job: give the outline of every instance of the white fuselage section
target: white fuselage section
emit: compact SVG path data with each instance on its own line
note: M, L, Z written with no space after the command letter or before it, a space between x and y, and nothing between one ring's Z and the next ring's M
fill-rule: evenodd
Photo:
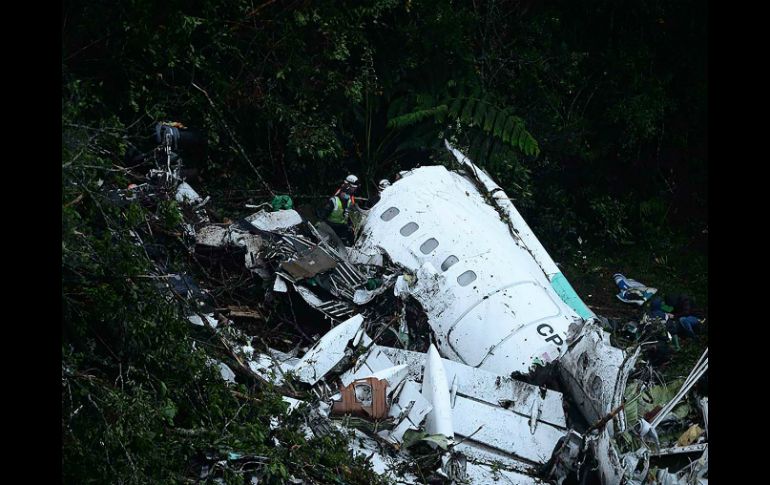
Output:
M555 292L546 274L525 243L515 237L496 209L487 202L471 180L442 166L430 166L414 169L382 192L380 202L371 209L356 247L366 253L384 252L394 262L418 277L408 292L419 301L425 310L442 354L460 362L506 375L514 371L528 373L537 358L544 363L558 358L565 349L568 329L573 320L582 320Z

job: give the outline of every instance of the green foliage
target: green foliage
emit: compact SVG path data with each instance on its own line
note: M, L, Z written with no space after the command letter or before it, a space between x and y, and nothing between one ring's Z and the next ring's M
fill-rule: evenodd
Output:
M67 483L176 483L197 480L204 462L230 461L241 455L262 457L265 466L254 471L263 483L285 483L290 475L314 482L376 483L379 479L360 459L354 460L348 453L344 438L336 433L306 442L302 428L304 421L299 411L287 416L285 403L273 389L237 386L238 395L224 383L205 349L222 359L214 345L198 345L184 316L186 303L169 300L161 290L162 277L152 276L153 265L136 234L150 224L179 231L180 211L175 201L162 201L153 207L135 203L120 208L106 198L104 188L126 186L120 171L113 168L125 146L121 125L114 120L90 120L98 129L80 127L84 112L73 109L63 118L62 199L62 480ZM230 483L247 483L237 463L216 472ZM183 262L185 249L170 243L165 247L172 261ZM269 424L275 416L283 425L272 431Z
M438 101L438 105L430 106L432 98L423 98L424 105L418 105L414 111L394 116L388 120L387 126L391 128L402 128L415 125L420 122L431 119L438 123L442 123L448 118L452 121L465 124L472 128L480 130L513 148L520 149L525 155L536 156L541 152L536 140L525 128L524 120L516 115L508 108L501 108L495 105L495 97L491 95L482 95L478 90L469 95L448 96ZM421 102L418 96L417 103Z
M627 242L630 232L626 226L627 216L627 206L621 201L608 196L600 196L590 200L590 205L595 213L595 220L599 235L606 238L615 243L620 243Z

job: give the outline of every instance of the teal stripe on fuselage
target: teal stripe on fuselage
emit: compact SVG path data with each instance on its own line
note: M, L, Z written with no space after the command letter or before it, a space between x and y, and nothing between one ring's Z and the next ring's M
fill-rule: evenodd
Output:
M560 271L551 277L551 284L553 288L563 301L574 310L581 317L586 320L595 316L594 312L591 311L577 294L566 278Z

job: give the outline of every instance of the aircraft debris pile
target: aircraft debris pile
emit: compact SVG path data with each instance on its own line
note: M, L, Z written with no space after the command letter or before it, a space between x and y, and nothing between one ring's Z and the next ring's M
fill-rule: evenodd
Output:
M155 153L160 161L145 184L112 193L116 201L141 200L149 203L173 196L182 208L184 235L196 253L235 249L243 253L243 268L277 299L298 295L307 305L304 316L317 309L319 328L330 328L307 349L301 340L281 342L283 351L237 322L245 315L261 315L265 308L226 310L188 276L159 265L158 272L174 273L165 284L171 295L192 303L189 321L212 331L229 351L237 372L218 360L223 379L236 382L244 374L282 389L293 412L304 412L307 436L321 435L334 427L350 434L350 452L366 456L377 471L400 483L557 483L702 484L708 481L708 397L699 393L697 384L708 368L707 352L683 381L664 383L653 367L642 359L641 345L624 350L613 346L595 314L583 303L501 188L460 152L446 144L458 163L454 170L432 165L411 170L382 192L380 202L362 214L362 229L353 247L345 247L328 226L307 222L296 210L259 211L234 223L212 223L203 199L183 180L167 143ZM685 466L674 463L679 456L696 458Z

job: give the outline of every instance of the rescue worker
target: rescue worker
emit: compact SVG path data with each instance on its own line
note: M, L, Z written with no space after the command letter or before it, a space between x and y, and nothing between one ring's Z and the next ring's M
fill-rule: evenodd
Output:
M342 185L321 210L319 214L320 218L326 222L335 232L346 245L352 246L353 242L353 231L351 226L352 222L350 216L350 212L356 208L355 193L358 188L358 177L352 174L347 176Z

